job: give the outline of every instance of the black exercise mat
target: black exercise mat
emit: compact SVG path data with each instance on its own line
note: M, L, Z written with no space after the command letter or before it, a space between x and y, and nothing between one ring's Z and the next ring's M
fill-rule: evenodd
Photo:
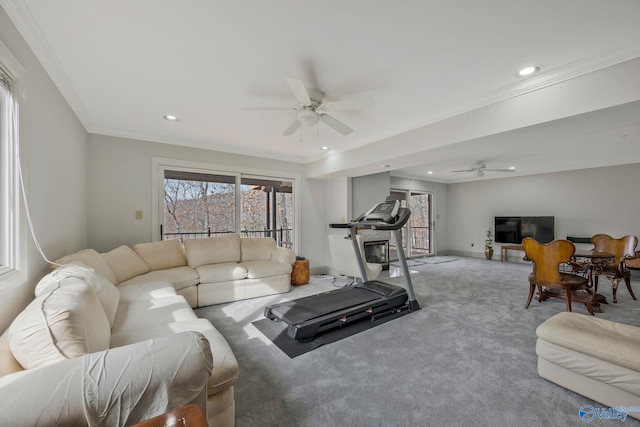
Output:
M405 311L385 317L376 321L365 319L351 323L317 335L314 339L308 342L301 342L292 338L287 335L287 331L288 325L281 321L276 322L265 318L252 323L257 329L277 346L277 347L291 358L294 358L311 351L323 345L338 341L369 329L410 313L412 312L406 309Z

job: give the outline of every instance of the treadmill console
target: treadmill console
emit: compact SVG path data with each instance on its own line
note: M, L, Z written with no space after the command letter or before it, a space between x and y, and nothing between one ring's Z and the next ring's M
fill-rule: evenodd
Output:
M388 223L397 216L400 206L400 201L396 200L387 200L386 202L380 203L376 205L363 215L364 216L360 219L365 221L384 222Z

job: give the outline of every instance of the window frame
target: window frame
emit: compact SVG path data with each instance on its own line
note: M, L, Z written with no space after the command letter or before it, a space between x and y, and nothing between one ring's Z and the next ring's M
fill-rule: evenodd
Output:
M288 172L265 170L208 163L157 157L152 157L152 195L151 230L152 242L161 240L160 231L162 220L160 213L164 211L164 197L161 197L161 191L164 191L164 170L172 170L199 173L234 176L236 180L236 188L240 189L242 177L259 177L267 179L286 179L293 182L294 211L294 226L293 247L294 251L300 247L300 196L299 192L300 174ZM236 233L240 232L239 227L241 226L240 209L236 209ZM236 190L236 207L241 207L241 192Z
M20 158L19 153L20 144L19 131L19 115L17 98L13 89L16 79L24 73L24 69L4 44L0 40L0 116L0 233L3 237L0 241L0 289L7 289L22 285L27 281L26 268L26 249L21 243L25 241L25 232L21 202L19 167Z

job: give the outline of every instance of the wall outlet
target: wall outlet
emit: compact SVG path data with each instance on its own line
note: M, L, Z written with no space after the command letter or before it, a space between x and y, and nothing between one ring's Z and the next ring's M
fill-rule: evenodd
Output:
M136 220L142 220L143 218L143 211L141 210L136 210L135 215Z

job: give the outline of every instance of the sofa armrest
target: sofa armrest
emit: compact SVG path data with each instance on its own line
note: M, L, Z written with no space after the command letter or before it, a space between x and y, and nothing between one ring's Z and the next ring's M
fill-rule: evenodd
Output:
M0 410L7 425L84 425L99 426L126 425L148 419L189 403L199 403L205 407L204 391L212 368L212 358L208 341L201 334L194 332L183 332L58 362L53 364L0 377Z
M295 262L296 258L295 252L290 249L276 246L273 251L271 257L271 261L291 264L292 266Z

